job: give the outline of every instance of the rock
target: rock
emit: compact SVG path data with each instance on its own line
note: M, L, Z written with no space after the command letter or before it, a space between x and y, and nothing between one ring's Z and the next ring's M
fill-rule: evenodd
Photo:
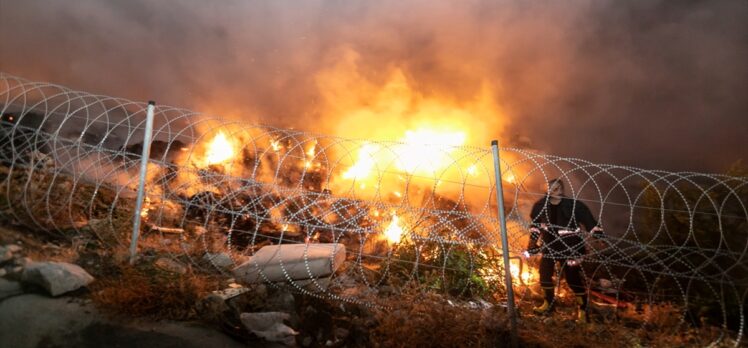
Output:
M271 245L262 248L247 261L234 269L234 275L241 282L251 284L268 281L273 282L284 282L290 280L299 280L326 277L335 272L346 259L346 250L344 244L332 243L318 243L316 244L293 244Z
M12 251L2 246L0 246L0 264L4 263L13 259L13 255Z
M15 264L19 266L24 267L29 264L33 263L33 261L31 258L27 257L22 257L24 258L17 259L15 262Z
M203 320L218 322L220 322L223 317L224 313L230 310L230 309L226 302L226 299L221 296L214 293L211 293L200 300L197 304L197 310Z
M483 309L490 309L494 307L494 305L482 299L479 299L478 302Z
M24 293L20 283L0 278L0 300L13 296L18 295Z
M72 291L76 290L91 283L95 279L79 266L73 264L61 262L34 262L27 265L24 269L22 275L22 281L42 286L53 296L57 296Z
M11 253L15 253L14 254L19 252L23 249L21 246L14 244L10 244L5 246L6 249L11 251Z
M279 312L261 312L259 313L241 313L240 318L243 325L250 331L259 337L272 342L279 342L289 346L294 345L297 332L283 323L284 320L288 320L291 316L287 313Z
M3 277L8 273L5 268L0 268L0 277Z
M163 257L158 259L153 263L158 268L168 272L180 274L187 274L187 269L185 266L178 262L168 258Z
M599 278L599 284L601 288L605 289L610 288L612 287L612 283L610 280L601 278L600 280Z
M226 253L206 253L203 258L208 261L216 267L219 268L228 268L234 265L234 261L232 260L231 256Z

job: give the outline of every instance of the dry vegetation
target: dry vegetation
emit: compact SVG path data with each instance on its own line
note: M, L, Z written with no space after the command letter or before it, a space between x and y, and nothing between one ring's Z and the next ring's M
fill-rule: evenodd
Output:
M220 287L220 281L216 276L197 272L190 269L184 274L173 273L154 267L152 263L140 262L133 266L128 263L112 264L107 266L109 273L100 277L91 287L91 298L99 307L118 314L123 314L138 317L147 317L159 319L188 320L199 319L195 307L199 300Z

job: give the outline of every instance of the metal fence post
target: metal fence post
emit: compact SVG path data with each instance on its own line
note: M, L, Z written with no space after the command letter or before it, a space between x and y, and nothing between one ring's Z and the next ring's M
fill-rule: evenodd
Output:
M144 196L144 189L147 172L147 166L150 154L153 126L155 103L154 101L149 101L147 107L146 122L143 140L143 145L138 188L136 205L134 213L134 219L133 228L130 246L130 263L133 264L136 258L138 238L139 236L141 220L141 213Z
M517 319L510 267L509 250L505 215L504 210L504 200L502 183L498 140L493 140L491 143L493 154L495 172L496 192L498 207L498 211L500 223L502 250L505 278L507 293L507 303L508 313L510 317L511 329L511 343L512 347L518 347L517 326Z

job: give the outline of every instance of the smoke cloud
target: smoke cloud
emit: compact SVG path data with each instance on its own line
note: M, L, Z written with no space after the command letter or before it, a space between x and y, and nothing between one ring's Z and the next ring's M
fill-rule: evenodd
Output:
M447 113L481 122L487 133L471 139L472 145L482 145L492 137L500 137L505 145L536 148L549 153L609 163L673 170L722 171L735 159L748 159L748 5L743 1L566 1L562 2L488 1L435 2L431 1L227 1L217 4L198 1L0 1L0 70L33 80L54 82L79 90L179 106L250 121L354 137L379 136L370 125L353 132L350 114L376 119L387 93L399 95L400 112L377 125L408 123L408 115L424 115L433 99L466 113Z

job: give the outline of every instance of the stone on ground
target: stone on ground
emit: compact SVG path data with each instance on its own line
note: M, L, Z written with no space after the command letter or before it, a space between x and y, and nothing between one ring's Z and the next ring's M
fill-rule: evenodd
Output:
M94 278L79 266L73 264L61 262L33 262L25 266L22 275L22 281L38 285L47 290L50 295L57 296L80 288L86 286L92 282Z
M154 264L157 268L168 272L180 274L187 274L187 268L180 263L169 258L163 257L156 260Z
M346 250L344 244L334 243L320 243L316 244L286 244L265 246L258 251L248 260L234 269L234 274L238 281L249 284L259 283L267 281L274 282L284 282L288 280L300 280L327 277L334 273L343 263L346 257Z
M287 313L279 312L261 312L259 313L241 313L240 318L242 323L246 328L259 337L271 342L279 342L289 346L294 345L297 332L283 323L284 320L288 320L291 316Z
M219 268L228 268L234 265L234 262L230 256L226 253L206 253L203 258L208 261L215 266Z
M13 259L13 252L9 249L4 246L0 246L0 264L9 261Z

